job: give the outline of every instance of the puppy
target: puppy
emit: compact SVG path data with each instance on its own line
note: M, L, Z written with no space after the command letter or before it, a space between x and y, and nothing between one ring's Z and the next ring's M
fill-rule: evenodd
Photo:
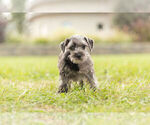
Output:
M59 88L58 93L67 93L69 88L70 88L71 84L72 81L79 82L82 88L83 86L83 81L85 81L85 80L89 83L91 88L95 90L97 87L97 80L95 77L94 69L93 67L93 63L91 59L90 52L92 51L93 47L93 40L90 39L86 37L79 35L73 35L73 36L68 39L67 39L60 44L61 52L59 56L59 60L58 65L60 77L60 84Z

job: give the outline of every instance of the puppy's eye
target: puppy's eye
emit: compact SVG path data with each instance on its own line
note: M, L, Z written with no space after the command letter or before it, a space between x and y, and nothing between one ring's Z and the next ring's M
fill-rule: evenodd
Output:
M75 46L72 46L68 49L73 50L75 49Z
M82 49L85 49L86 46L84 45L83 44Z

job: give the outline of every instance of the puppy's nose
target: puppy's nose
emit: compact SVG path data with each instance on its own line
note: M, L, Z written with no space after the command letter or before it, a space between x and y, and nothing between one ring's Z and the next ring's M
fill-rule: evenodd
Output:
M82 57L82 53L75 53L75 57L80 58Z

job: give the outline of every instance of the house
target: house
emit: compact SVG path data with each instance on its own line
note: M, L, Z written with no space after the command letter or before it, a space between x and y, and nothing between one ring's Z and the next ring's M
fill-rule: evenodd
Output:
M27 11L29 12L27 15L28 29L30 33L31 36L35 37L52 35L61 29L71 30L75 32L75 33L90 34L96 34L107 35L112 33L113 27L112 22L113 16L112 12L114 11L116 4L117 3L111 0L29 0L27 4Z

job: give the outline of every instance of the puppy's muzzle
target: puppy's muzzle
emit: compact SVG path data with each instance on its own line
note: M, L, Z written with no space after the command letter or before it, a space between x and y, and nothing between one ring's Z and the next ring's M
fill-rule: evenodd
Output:
M85 55L81 52L77 52L79 53L75 53L74 56L75 58L80 59Z

